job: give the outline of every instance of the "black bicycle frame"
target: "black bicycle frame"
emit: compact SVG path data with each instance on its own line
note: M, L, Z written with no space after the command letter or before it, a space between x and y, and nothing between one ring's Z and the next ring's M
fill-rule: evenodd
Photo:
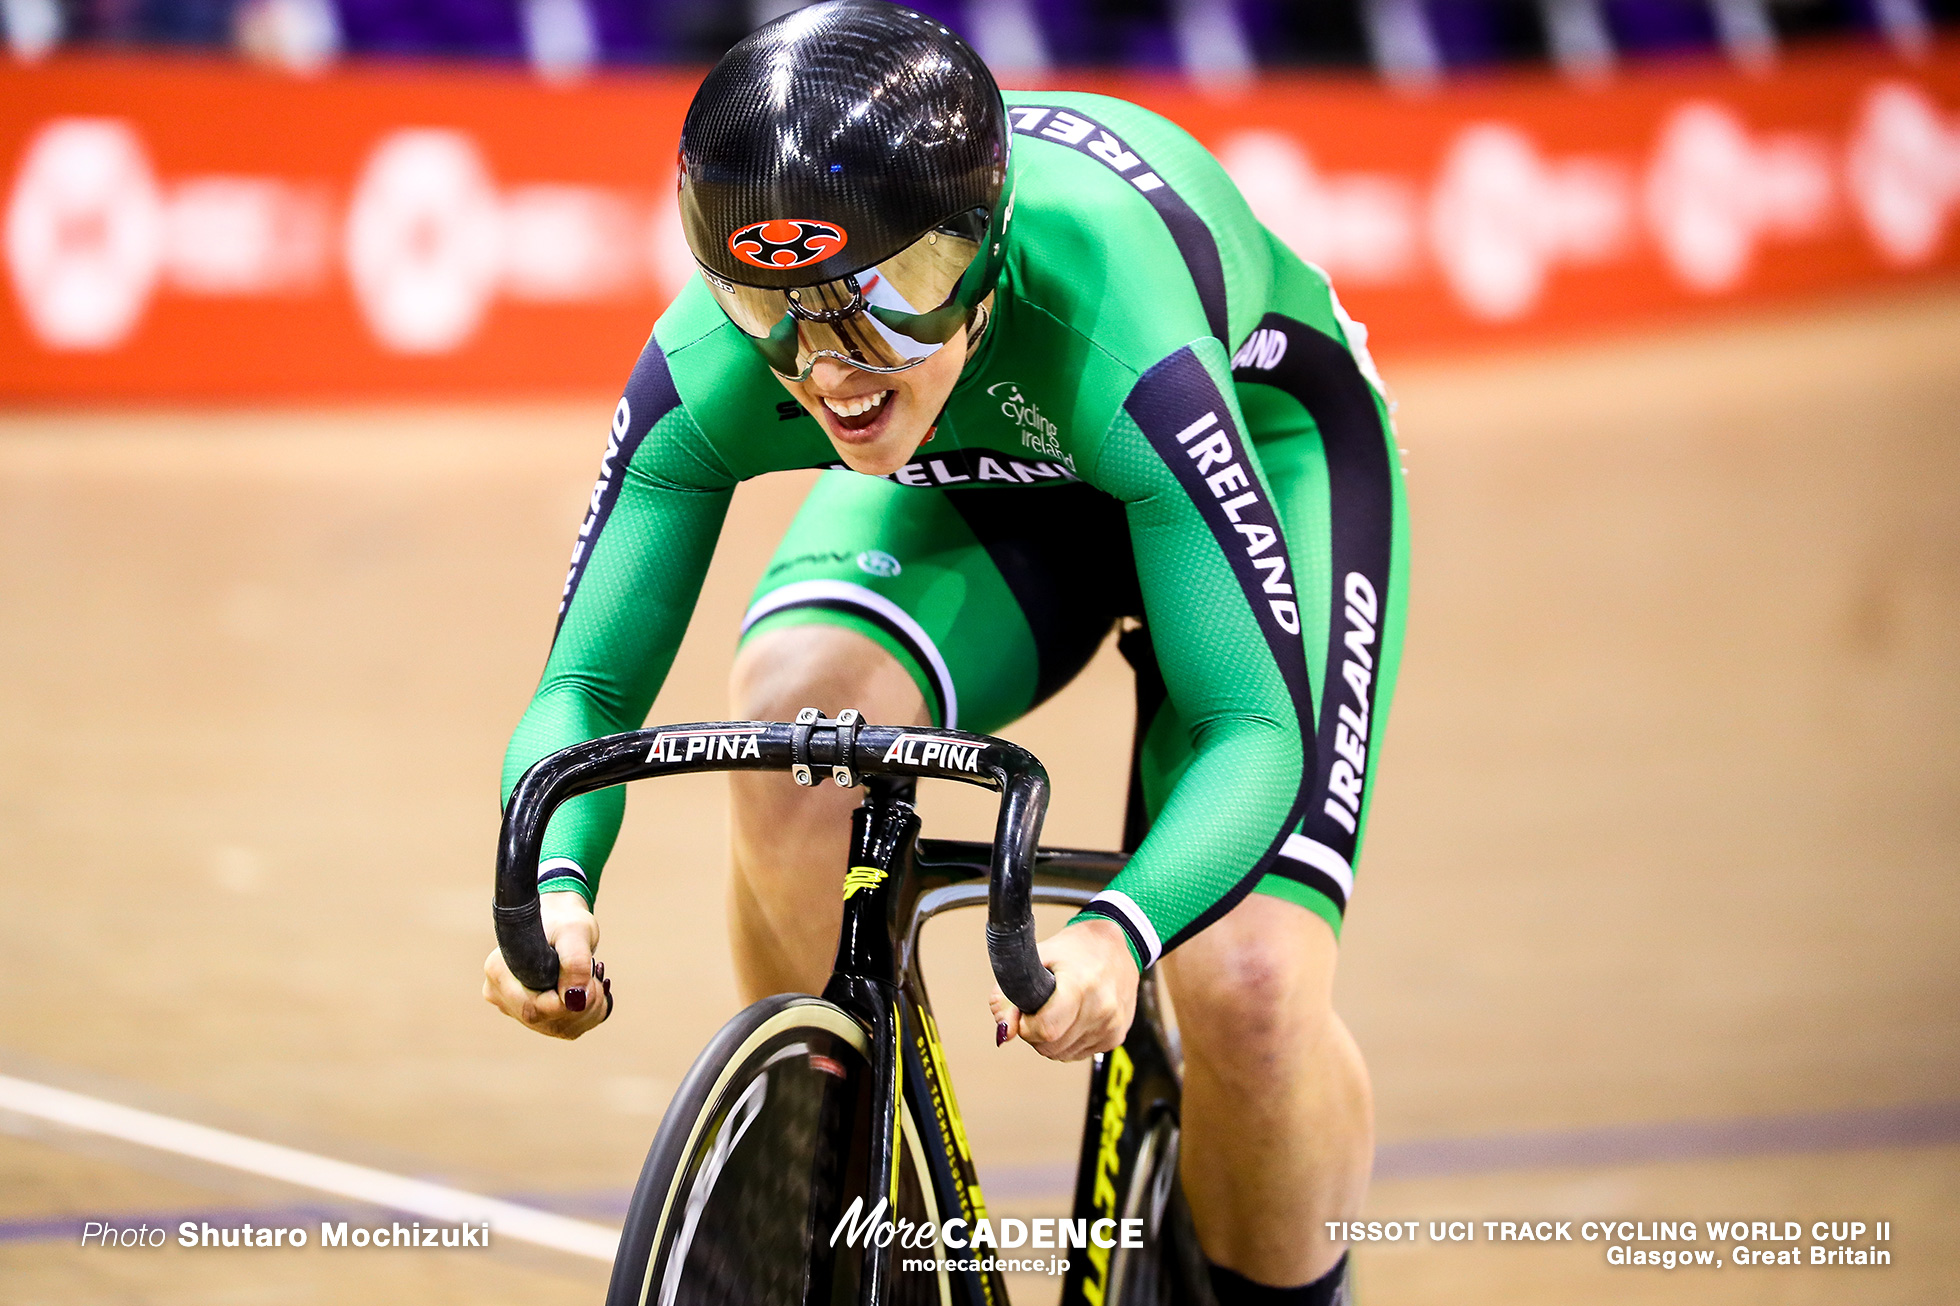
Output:
M1168 1187L1145 1193L1138 1185L1159 1158L1148 1150L1178 1124L1180 1058L1153 970L1141 977L1137 1016L1120 1047L1093 1059L1070 1221L1092 1228L1097 1220L1143 1219L1152 1247L1167 1247L1162 1273L1175 1275L1179 1286L1172 1300L1207 1303L1203 1266L1187 1222L1173 1239L1162 1236L1184 1215L1171 1205ZM987 1212L943 1057L922 971L918 942L925 923L940 912L980 904L985 847L968 842L917 839L911 875L885 881L889 904L860 903L855 909L865 929L882 910L888 927L907 921L899 941L897 985L907 1061L902 1086L926 1152L934 1190L960 1203L957 1211L941 1210L942 1221L956 1214L972 1222ZM1038 903L1081 907L1128 861L1119 853L1041 849L1036 856L1033 898ZM1062 1306L1104 1306L1122 1290L1123 1259L1091 1240L1086 1248L1054 1249L1069 1262L1060 1299ZM954 1301L971 1306L1005 1303L1005 1285L996 1272L963 1271L952 1282ZM1166 1159L1160 1178L1175 1177L1175 1154ZM997 1253L1009 1257L1041 1257L1032 1249ZM846 963L845 949L839 948L839 972ZM858 937L847 922L845 938ZM840 1001L833 987L824 996Z

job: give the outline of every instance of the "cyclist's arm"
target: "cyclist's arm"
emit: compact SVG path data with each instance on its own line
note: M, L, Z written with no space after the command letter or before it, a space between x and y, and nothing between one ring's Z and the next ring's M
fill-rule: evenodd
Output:
M507 748L501 785L504 800L528 766L560 747L642 725L681 641L709 563L735 480L715 458L676 394L661 347L650 339L617 412L601 472L575 546L557 630L544 675ZM616 787L567 802L552 818L542 848L541 891L577 890L591 903L624 814L624 789Z
M1172 355L1139 378L1113 422L1094 469L1094 481L1126 502L1147 619L1170 700L1191 734L1194 756L1131 862L1088 909L1122 926L1140 965L1147 965L1235 905L1269 867L1297 816L1312 746L1311 697L1301 640L1294 569L1269 490L1247 444L1224 350L1207 338Z

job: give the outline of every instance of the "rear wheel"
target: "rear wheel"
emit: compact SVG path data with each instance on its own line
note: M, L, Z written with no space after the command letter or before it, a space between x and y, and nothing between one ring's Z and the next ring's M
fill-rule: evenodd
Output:
M867 1191L874 1103L871 1046L863 1027L842 1009L814 997L784 996L759 1001L732 1020L706 1048L677 1092L653 1143L631 1202L608 1292L607 1306L801 1306L805 1301L857 1302L862 1252L830 1237L855 1198L875 1207L879 1194ZM901 1147L900 1217L924 1218L921 1188L911 1148ZM899 1275L894 1300L923 1297L909 1281L937 1276ZM934 1283L926 1300L940 1299Z
M1120 1218L1142 1221L1142 1248L1114 1250L1110 1261L1108 1299L1119 1306L1210 1306L1211 1300L1202 1262L1178 1180L1179 1123L1168 1110L1157 1119L1140 1144L1135 1162L1137 1178L1130 1184Z

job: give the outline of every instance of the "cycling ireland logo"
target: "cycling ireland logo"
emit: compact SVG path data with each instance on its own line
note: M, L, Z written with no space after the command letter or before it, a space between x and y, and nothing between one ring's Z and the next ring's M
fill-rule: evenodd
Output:
M796 269L820 261L844 247L848 241L846 230L834 224L816 220L773 219L752 223L737 230L729 237L728 246L737 258L749 265L772 270Z
M988 387L987 394L999 401L1000 412L1017 425L1023 446L1047 457L1062 461L1073 471L1074 465L1072 455L1064 451L1059 442L1057 424L1042 413L1038 405L1025 396L1019 384L1013 381L1001 381Z

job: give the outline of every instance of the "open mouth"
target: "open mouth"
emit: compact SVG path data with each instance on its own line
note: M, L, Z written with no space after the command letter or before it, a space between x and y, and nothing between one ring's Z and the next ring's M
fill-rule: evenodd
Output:
M876 423L887 411L885 405L894 393L891 389L842 400L823 396L823 403L840 427L848 431L862 431Z

